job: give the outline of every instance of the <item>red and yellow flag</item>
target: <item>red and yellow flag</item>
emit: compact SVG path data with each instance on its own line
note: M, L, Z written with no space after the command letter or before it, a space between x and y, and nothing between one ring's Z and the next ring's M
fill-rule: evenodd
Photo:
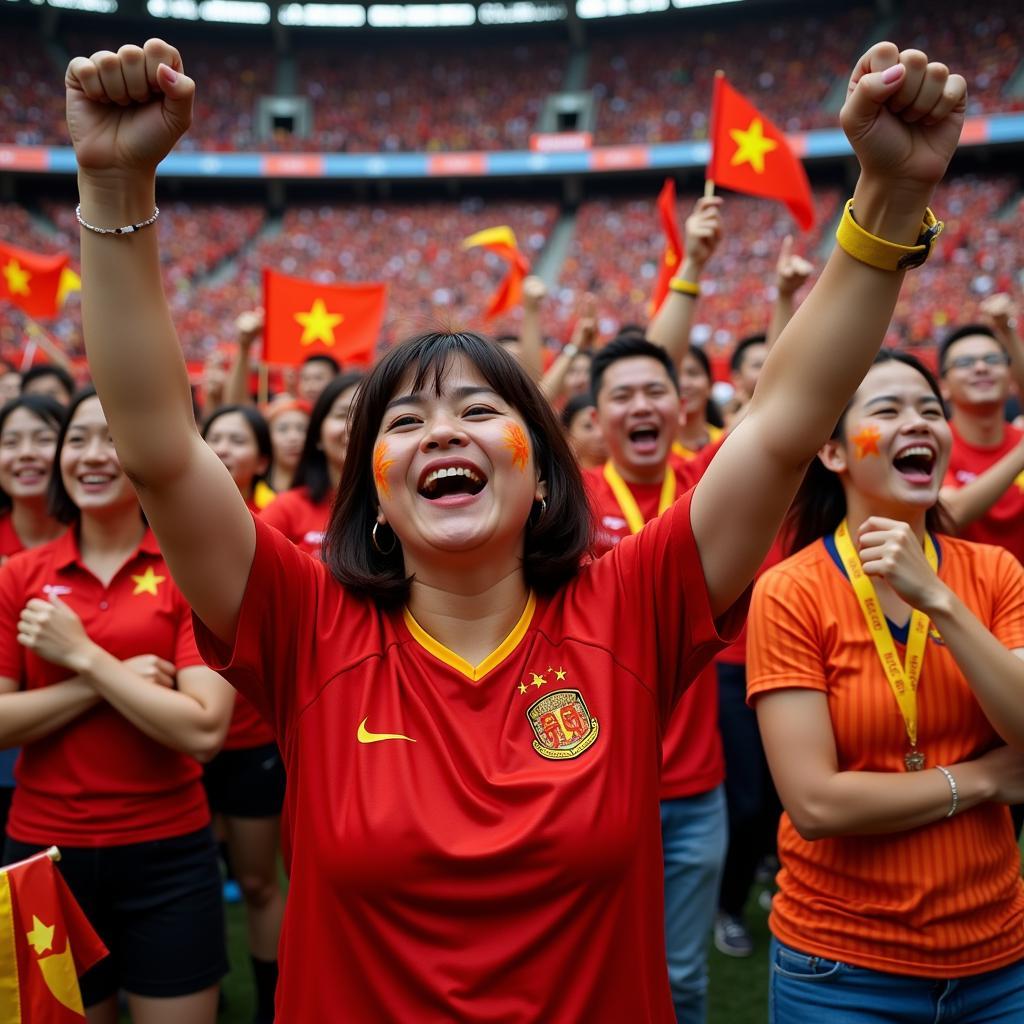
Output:
M0 1024L83 1024L85 1016L77 978L106 955L107 951L87 921L47 852L0 870Z
M666 179L657 199L657 207L666 242L652 296L652 315L658 311L668 292L670 279L678 274L684 255L684 247L680 234L676 209L676 188L674 179Z
M344 365L369 365L373 360L383 321L386 298L386 285L382 283L326 284L290 277L268 269L264 273L265 334L264 359L266 363L296 365L312 354L328 354Z
M51 317L57 314L66 296L72 278L77 276L68 268L69 256L66 252L53 255L41 255L4 243L0 243L0 299L5 299L32 317Z
M463 249L481 247L497 255L509 263L508 272L489 302L485 315L487 319L493 318L517 305L521 297L523 279L530 273L530 265L524 254L519 250L513 230L507 224L482 230L464 239L462 243Z
M718 186L744 193L775 199L785 203L802 229L806 230L813 226L815 219L812 194L805 170L781 131L741 94L727 82L724 75L715 76L711 118L711 153L706 176Z

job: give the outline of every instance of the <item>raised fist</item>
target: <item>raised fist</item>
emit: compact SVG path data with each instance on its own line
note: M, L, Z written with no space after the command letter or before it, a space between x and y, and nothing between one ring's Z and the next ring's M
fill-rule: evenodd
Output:
M538 275L530 275L523 279L522 290L524 305L528 308L535 310L539 308L540 304L547 294L547 288L543 280Z
M992 326L996 333L1002 335L1008 334L1015 328L1017 311L1016 307L1011 296L1005 293L997 293L987 297L980 305L980 312Z
M247 347L252 345L262 333L264 325L264 312L262 308L242 312L236 319L235 324L238 335L239 344Z
M720 196L699 198L692 212L686 219L684 231L685 237L685 260L694 262L698 267L702 267L710 258L720 241L722 232L721 206L723 201Z
M149 39L143 47L124 45L117 52L99 51L88 57L75 57L69 64L65 78L68 127L80 170L99 174L153 172L191 123L195 83L185 75L178 50L159 39Z
M943 176L958 143L965 116L967 91L965 79L916 49L899 52L892 42L879 42L862 56L853 71L839 119L865 173L886 181L893 187L912 193L928 193Z

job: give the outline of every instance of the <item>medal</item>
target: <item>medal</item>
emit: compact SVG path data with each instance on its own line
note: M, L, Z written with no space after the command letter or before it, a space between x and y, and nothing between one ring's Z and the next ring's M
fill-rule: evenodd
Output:
M920 771L925 767L926 757L917 748L918 711L917 692L930 625L928 617L918 610L913 610L909 625L905 662L901 665L892 635L883 614L871 580L864 571L844 519L834 536L837 551L846 570L876 649L880 662L903 718L910 749L904 756L906 771ZM933 571L937 569L938 555L930 535L926 534L924 547L927 560Z

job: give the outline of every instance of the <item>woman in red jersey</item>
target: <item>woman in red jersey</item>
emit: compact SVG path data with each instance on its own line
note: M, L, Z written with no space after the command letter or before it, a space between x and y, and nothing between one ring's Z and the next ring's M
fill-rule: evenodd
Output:
M721 412L711 395L713 381L709 359L702 349L691 345L684 355L680 365L679 386L681 405L680 427L678 436L673 446L673 452L682 459L693 459L703 448L720 440L724 432L724 422Z
M254 407L247 405L229 405L217 409L206 420L202 429L201 436L227 468L251 512L259 512L275 499L265 482L265 478L273 457L272 443L267 421Z
M110 442L106 421L94 391L84 391L73 402L55 447L59 472L52 474L51 509L70 529L58 539L13 557L0 573L0 745L22 744L3 862L18 861L54 843L62 848L61 872L111 954L81 978L82 993L90 1024L117 1022L117 991L126 990L135 1024L215 1020L219 979L226 971L220 881L199 764L216 752L226 731L232 699L231 687L203 665L195 646L189 608L173 581Z
M350 412L363 375L357 371L337 375L324 387L313 408L302 453L291 489L278 495L274 502L263 511L262 519L276 528L299 548L316 557L320 556L332 505L342 474L348 445Z
M257 1024L273 1020L273 1001L277 978L277 948L285 901L278 874L280 820L285 788L285 772L272 729L245 697L236 695L229 729L221 750L204 768L203 777L211 811L220 818L233 872L245 903L249 952L255 983ZM271 459L271 435L264 417L251 405L222 406L207 419L202 431L203 438L225 465L251 512L261 510L257 498Z
M0 566L12 555L55 539L66 528L50 515L47 506L47 495L58 433L65 416L64 407L47 395L25 395L9 400L0 410ZM3 835L15 783L13 771L19 750L13 747L0 751L0 836Z
M302 452L310 420L311 406L302 400L285 398L271 404L264 414L270 430L273 457L270 468L266 476L266 483L274 494L284 492L291 487Z
M581 478L551 409L524 371L496 345L473 334L427 334L392 349L359 389L345 465L321 563L309 558L246 509L227 473L194 432L181 354L161 289L157 233L139 226L153 218L156 167L189 124L194 87L176 50L159 40L72 60L67 75L68 119L80 169L85 332L91 369L107 404L114 435L178 581L193 603L204 652L272 721L286 762L291 885L282 935L277 1009L280 1020L670 1022L674 1017L665 968L658 789L661 728L685 687L742 622L746 593L804 473L869 365L887 328L902 281L896 264L921 261L935 229L925 207L956 146L966 102L965 81L920 53L878 43L856 65L841 120L863 167L838 250L771 352L749 410L695 488L607 556L582 565L592 529Z
M776 1024L833 1021L837 1024L933 1024L947 1007L960 1024L1015 1024L1024 1018L1024 896L1017 845L1006 805L1024 797L1024 570L1008 551L944 536L937 500L953 442L937 382L913 357L883 352L871 368L800 490L791 519L798 554L765 573L755 589L749 636L749 684L769 762L786 810L779 832L779 889L772 906L771 1020Z

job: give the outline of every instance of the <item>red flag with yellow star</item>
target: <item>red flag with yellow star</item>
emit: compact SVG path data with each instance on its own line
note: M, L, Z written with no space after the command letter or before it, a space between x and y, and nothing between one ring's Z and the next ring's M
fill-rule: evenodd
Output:
M85 1015L77 978L106 955L106 949L89 924L46 852L0 870L0 1024L85 1024Z
M715 75L711 120L711 153L706 177L715 184L738 192L775 199L785 203L802 229L807 230L813 226L815 219L812 194L805 170L782 132L720 74Z
M383 322L387 287L384 283L325 284L290 277L268 269L264 273L264 300L265 316L264 361L273 364L297 365L311 354L329 354L343 365L368 365L372 362Z
M677 275L684 256L684 246L680 235L676 207L676 190L675 181L670 178L665 181L656 203L666 242L652 297L652 315L658 311L668 292L670 279Z
M0 300L6 299L31 317L51 317L57 314L65 296L62 292L62 275L69 262L69 254L41 255L4 243L0 243Z
M485 312L485 318L490 319L516 306L520 300L523 280L530 272L530 265L525 255L520 251L513 229L505 224L479 231L463 240L462 245L463 249L481 247L496 254L507 262L509 266L508 272L491 299Z

